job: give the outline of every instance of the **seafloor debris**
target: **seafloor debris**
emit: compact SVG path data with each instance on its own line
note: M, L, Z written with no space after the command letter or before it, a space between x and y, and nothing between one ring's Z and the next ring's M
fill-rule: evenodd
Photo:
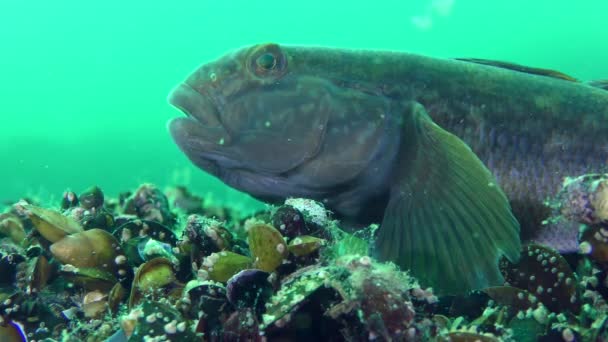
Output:
M540 244L526 246L518 263L500 262L507 284L457 296L438 297L391 264L376 262L368 252L375 225L353 234L343 231L321 204L305 199L289 199L282 205L242 218L228 207L212 206L182 187L169 189L167 195L149 183L114 200L96 186L78 194L66 190L59 203L44 206L23 200L0 215L0 340L5 341L102 341L298 341L309 340L354 341L599 341L608 339L608 214L604 176L591 175L570 181L554 202L557 217L582 223L581 254L564 256Z

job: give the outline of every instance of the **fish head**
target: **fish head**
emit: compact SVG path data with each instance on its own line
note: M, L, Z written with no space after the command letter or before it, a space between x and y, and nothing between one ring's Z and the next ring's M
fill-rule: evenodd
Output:
M365 144L356 145L341 126L347 123L352 129L349 134L355 134L357 126L369 131L369 118L358 120L345 114L353 104L353 95L343 96L340 87L322 75L316 67L311 69L297 49L288 49L275 44L262 44L238 49L201 66L171 92L169 102L185 113L186 117L174 118L169 125L170 132L176 143L195 165L216 176L229 185L263 199L291 196L319 197L312 194L344 181L346 168L351 173L358 170L351 159L359 159L360 155L368 154ZM358 100L362 100L361 96L355 95Z

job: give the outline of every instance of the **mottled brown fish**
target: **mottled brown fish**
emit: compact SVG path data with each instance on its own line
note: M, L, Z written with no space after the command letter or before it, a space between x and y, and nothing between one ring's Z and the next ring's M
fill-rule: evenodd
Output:
M537 227L547 214L542 200L556 192L563 177L603 169L607 155L608 125L608 92L579 83L464 61L436 59L404 53L263 44L239 49L199 68L172 92L168 100L188 115L170 122L170 131L180 148L197 165L229 185L265 201L278 202L287 197L305 197L322 201L345 221L358 223L381 222L374 253L381 259L393 261L442 293L454 293L501 284L503 279L496 265L500 255L516 261L520 252L519 224L513 215L509 201L523 226Z

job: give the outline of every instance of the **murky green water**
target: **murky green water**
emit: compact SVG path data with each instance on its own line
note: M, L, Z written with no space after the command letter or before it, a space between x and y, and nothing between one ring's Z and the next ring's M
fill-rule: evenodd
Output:
M241 45L270 41L282 43L403 50L435 56L492 58L559 70L584 80L608 77L608 28L605 24L608 2L599 0L575 2L557 0L495 2L467 0L406 1L402 0L273 2L265 1L122 1L112 0L92 2L69 0L1 1L0 6L0 111L2 127L0 138L0 201L13 201L24 195L52 198L68 187L78 192L95 183L112 195L146 181L162 185L182 183L203 194L210 192L219 200L234 199L247 204L253 203L192 167L172 142L166 129L166 121L180 114L165 102L168 91L199 64Z

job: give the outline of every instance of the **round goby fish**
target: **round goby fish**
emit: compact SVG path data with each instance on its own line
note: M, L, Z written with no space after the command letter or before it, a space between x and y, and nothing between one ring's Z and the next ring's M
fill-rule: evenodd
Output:
M527 166L527 157L511 150L526 147L522 141L549 140L545 135L533 135L539 131L538 119L522 132L509 123L518 115L528 111L533 104L550 108L557 104L552 92L541 92L538 98L524 101L522 82L540 88L556 81L566 91L571 87L590 87L565 80L507 70L468 61L441 60L404 53L263 44L238 49L200 67L170 94L169 101L187 115L172 120L169 127L174 140L193 163L235 188L264 201L279 202L288 197L304 197L321 201L344 221L362 224L381 221L373 252L380 260L389 260L412 272L423 285L434 287L439 293L455 293L503 284L497 263L502 254L512 261L518 260L520 249L519 224L501 187L507 191L512 202L522 196L542 204L542 195L525 190L529 185L515 171ZM501 174L499 183L481 160L487 163L494 172ZM501 149L508 152L508 158L494 157ZM547 187L555 187L555 179L551 178Z

